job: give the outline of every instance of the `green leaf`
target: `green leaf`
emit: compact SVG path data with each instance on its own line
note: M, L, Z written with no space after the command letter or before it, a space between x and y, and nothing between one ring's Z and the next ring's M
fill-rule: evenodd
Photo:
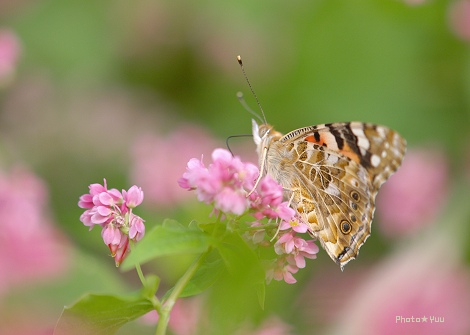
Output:
M214 261L203 264L198 270L195 274L193 278L188 284L182 292L180 297L187 297L199 294L201 293L213 285L219 278L224 268L224 265L221 259L219 259Z
M226 225L223 223L199 223L198 226L201 229L205 232L212 236L219 236L225 233L226 229Z
M188 253L202 253L211 245L212 239L209 235L200 230L191 229L184 226L176 221L166 219L162 225L157 226L146 234L144 238L139 242L125 260L121 266L122 270L126 271L132 268L138 263L142 264L158 257L172 255Z
M232 234L227 234L220 245L218 245L218 250L229 272L236 275L239 274L243 274L250 277L256 281L254 285L260 282L264 282L265 274L263 267L257 255L237 233L230 233Z
M258 256L242 238L236 232L228 233L216 248L222 259L226 269L221 275L208 294L208 305L210 309L211 321L211 326L217 329L217 334L226 334L231 333L236 329L240 329L240 324L257 314L264 307L265 291L265 271Z
M260 306L263 307L265 298L263 290L265 285L265 271L258 256L237 233L233 233L227 235L219 246L218 250L226 266L228 271L237 283L238 287L244 287L248 289L256 289Z
M183 231L186 230L186 227L177 221L172 219L165 219L163 222L162 226L168 229L179 230Z
M261 283L256 286L256 290L260 307L264 310L264 306L266 293L266 285L264 281L263 283Z
M71 307L65 307L54 331L54 335L100 335L113 334L123 325L145 314L153 309L151 302L147 299L141 296L124 297L112 295L102 295L88 294L81 299Z

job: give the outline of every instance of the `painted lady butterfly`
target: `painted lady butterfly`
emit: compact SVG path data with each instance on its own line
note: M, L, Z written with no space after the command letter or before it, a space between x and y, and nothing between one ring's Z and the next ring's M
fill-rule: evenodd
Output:
M284 135L277 131L270 125L266 123L259 125L253 119L253 134L258 153L261 176L268 174L284 187L286 198L301 220L309 226L311 232L320 242L333 261L343 269L346 264L358 255L359 250L371 233L371 224L375 208L375 198L380 187L400 166L406 150L406 142L398 133L386 127L369 123L353 122L324 124L301 128ZM241 58L237 58L242 67Z
M320 242L331 258L343 269L346 264L357 256L360 248L369 236L375 207L375 198L380 187L399 167L404 156L406 145L405 140L394 131L382 126L366 123L354 122L325 124L297 129L285 135L276 131L268 124L258 125L253 119L253 134L258 153L261 175L268 174L284 187L286 197L303 222L307 223L311 232Z

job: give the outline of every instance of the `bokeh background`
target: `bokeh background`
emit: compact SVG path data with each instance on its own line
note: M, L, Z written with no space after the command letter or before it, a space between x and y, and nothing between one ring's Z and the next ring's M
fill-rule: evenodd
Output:
M178 189L177 181L190 157L207 156L230 135L251 133L251 116L238 102L235 92L242 91L249 106L258 109L235 59L239 53L269 122L282 132L317 123L358 120L383 124L399 131L408 141L409 149L402 168L380 191L373 232L358 257L342 273L323 251L296 275L297 285L273 282L268 286L265 309L254 308L238 325L240 334L470 334L470 257L469 238L470 210L470 1L460 0L355 0L271 1L51 0L1 0L0 5L0 334L51 334L64 305L70 305L86 292L117 293L138 289L137 275L118 271L97 229L90 232L79 221L78 197L87 191L87 185L107 179L109 187L127 188L136 183L145 191L145 200L138 214L146 219L148 230L168 216L183 222L206 219L210 209L196 202L193 194ZM178 335L220 332L210 326L234 317L228 311L243 309L243 302L234 303L229 293L215 301L218 313L201 297L182 300L172 320L171 331ZM162 276L162 287L171 287L192 257L163 258L143 269ZM250 138L230 140L232 151L248 160L256 160ZM153 334L152 316L127 325L119 334ZM408 318L432 317L442 322L412 322Z

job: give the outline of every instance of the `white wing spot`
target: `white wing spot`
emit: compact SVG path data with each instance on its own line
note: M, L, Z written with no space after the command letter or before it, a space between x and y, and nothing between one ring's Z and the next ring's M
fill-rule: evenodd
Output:
M328 187L325 190L325 192L331 195L338 196L340 196L340 192L338 188L332 183L330 183Z
M357 179L353 178L352 177L350 182L352 186L356 188L359 187L359 183Z
M385 128L380 126L377 126L376 129L377 132L381 138L385 138L386 136L385 132Z
M360 148L369 149L370 147L370 143L366 136L365 135L361 125L360 129L359 127L354 127L354 125L351 125L351 128L353 133L357 138L357 144Z
M329 154L326 159L326 161L327 163L332 165L336 164L339 160L339 157L338 156Z
M375 154L371 156L371 163L373 167L378 167L381 161L381 159L377 154L376 156Z
M359 179L363 182L366 182L367 181L366 172L365 174L365 169L362 168L358 170L356 174Z

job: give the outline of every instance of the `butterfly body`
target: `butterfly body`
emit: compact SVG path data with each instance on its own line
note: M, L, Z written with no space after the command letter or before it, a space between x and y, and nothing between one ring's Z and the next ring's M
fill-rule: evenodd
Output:
M406 142L400 135L386 127L367 123L355 122L325 124L301 128L284 135L277 131L267 124L258 125L253 119L253 133L258 152L261 175L269 175L284 187L285 197L296 212L298 218L307 224L311 233L318 239L333 261L340 265L341 269L351 260L355 258L371 231L371 223L375 208L375 198L380 187L400 165L405 152Z

